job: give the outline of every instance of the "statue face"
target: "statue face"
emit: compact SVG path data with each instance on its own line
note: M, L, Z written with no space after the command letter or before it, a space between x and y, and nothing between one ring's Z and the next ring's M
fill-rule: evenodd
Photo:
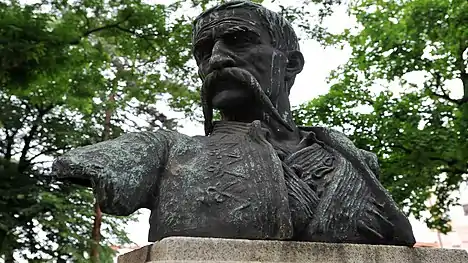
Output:
M288 60L287 55L273 47L271 38L268 31L264 28L260 19L254 12L242 9L232 9L214 12L203 18L201 27L194 37L194 55L199 68L199 74L204 83L202 95L213 108L217 108L226 116L232 116L235 120L245 121L241 118L250 118L257 119L262 118L263 110L261 106L260 93L264 94L274 104L278 95L288 93L285 87L285 77Z

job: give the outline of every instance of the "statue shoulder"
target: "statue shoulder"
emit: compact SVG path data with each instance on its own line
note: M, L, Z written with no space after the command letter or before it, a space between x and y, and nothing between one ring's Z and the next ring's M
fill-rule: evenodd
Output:
M140 134L144 136L149 136L159 141L163 142L169 146L171 146L175 145L184 141L188 141L192 140L193 137L183 134L177 131L164 129L160 129L153 131L147 131L137 133Z
M298 128L302 131L307 132L313 132L319 140L326 142L331 142L326 144L328 144L332 143L333 144L337 144L345 146L351 146L355 147L351 140L343 133L337 130L328 127L314 126L301 126Z
M175 131L171 130L159 129L159 130L152 132L159 141L165 145L171 154L182 154L188 151L196 151L202 148L207 138L206 136L189 136L185 134ZM163 140L164 142L160 141Z
M299 129L306 132L313 132L318 140L335 149L342 153L350 154L366 163L376 176L378 178L380 174L380 169L379 167L377 155L374 153L366 150L360 149L354 145L354 144L344 133L334 129L326 127L312 126L303 126Z

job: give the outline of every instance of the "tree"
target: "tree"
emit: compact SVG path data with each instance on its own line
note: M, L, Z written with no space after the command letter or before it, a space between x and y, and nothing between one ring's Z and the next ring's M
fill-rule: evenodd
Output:
M178 76L189 58L190 24L180 19L169 20L169 15L177 10L172 6L148 5L138 1L85 1L45 1L31 5L22 5L15 1L0 4L0 62L0 184L2 195L0 202L0 237L1 253L6 262L13 262L19 258L26 258L30 262L49 261L64 262L70 258L78 262L88 262L93 211L93 198L89 190L47 180L49 163L53 157L71 148L101 141L105 125L110 129L106 134L111 138L119 135L124 131L150 128L154 126L154 118L159 118L159 123L166 124L163 114L151 115L156 113L153 106L165 94L171 94L169 102L174 108L188 112L194 105L196 93L193 89L188 89L185 82L167 78L168 74ZM103 221L101 249L101 262L109 261L110 244L114 242L129 242L122 228L130 218L122 218L106 216ZM150 120L146 127L143 120L134 127L123 120L134 112L139 117ZM111 107L113 114L109 121L105 122L105 113ZM115 103L104 103L110 94L115 94ZM161 61L165 62L163 67L157 67Z
M297 121L306 125L327 125L341 129L360 147L375 152L378 156L382 170L380 179L404 210L420 219L423 215L429 198L436 197L436 202L429 206L430 216L425 218L427 225L445 233L450 231L450 219L447 214L449 207L457 202L457 198L452 194L467 177L468 171L468 76L467 68L468 30L468 2L463 0L425 0L383 1L357 0L350 3L349 12L357 19L357 28L347 29L342 34L331 35L325 40L328 45L349 45L353 52L348 62L330 75L330 92L303 105L295 110Z

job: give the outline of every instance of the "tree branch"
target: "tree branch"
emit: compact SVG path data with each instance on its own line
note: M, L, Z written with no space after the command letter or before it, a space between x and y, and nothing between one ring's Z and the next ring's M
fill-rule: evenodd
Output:
M136 32L130 29L121 27L121 26L118 25L115 27L122 31L136 36L141 38L145 40L153 49L157 51L157 48L153 45L154 44L150 41L155 39L150 38L151 35L143 35L139 34Z
M83 35L77 39L70 42L70 44L75 45L73 44L78 44L82 38L86 37L97 32L109 29L116 28L121 24L127 21L133 15L130 13L123 19L114 23L106 25L89 30L83 33Z
M132 34L145 39L149 40L153 40L154 39L150 37L154 37L157 35L153 34L140 34L130 29L121 27L122 26L117 26L118 29L127 33Z
M38 114L36 118L33 122L33 124L28 135L24 138L24 145L22 149L20 159L18 165L18 170L19 172L23 172L27 167L27 153L30 149L30 145L38 130L43 117L51 110L55 107L51 105L44 108L38 110Z
M67 147L59 148L50 148L42 151L33 156L27 160L27 162L31 162L38 157L42 155L44 155L54 153L63 150L63 151L70 150L74 147L68 146Z
M35 165L47 163L51 163L53 161L48 160L47 161L43 161L31 162L31 164Z
M104 30L113 28L117 28L119 24L123 23L125 21L121 21L111 24L96 28L90 30L84 33L82 37L86 37L94 33Z
M4 158L7 160L11 160L12 156L17 153L13 153L13 150L14 140L17 134L19 133L20 129L16 129L10 128L12 129L6 128L6 140L7 144L5 149L6 149L5 153L4 154ZM8 130L12 130L11 136L8 131Z
M441 89L443 94L438 93L429 88L427 88L431 93L433 96L444 99L451 102L456 104L460 106L466 102L468 102L468 96L465 96L461 99L454 99L449 96L444 89L442 83L441 78L442 78L439 73L434 73L433 75L436 82L435 84L436 88L440 88Z
M468 65L465 65L465 61L463 57L464 52L468 49L468 42L466 39L462 38L460 41L458 53L458 57L456 60L458 65L457 66L460 71L460 77L462 81L463 87L463 98L460 100L464 101L462 103L468 102L468 74L467 69L466 69Z
M457 174L462 175L468 173L468 171L464 170L454 167L446 167L448 168L443 168L439 169L440 172L444 172L450 174Z
M431 90L432 95L436 96L437 97L441 98L456 104L459 105L463 103L462 100L463 99L454 99L449 96L444 92L444 94L440 94L436 92Z
M368 103L370 106L374 106L375 102L370 99L365 98L364 100L363 98L363 101Z
M5 148L4 157L7 160L11 160L12 156L14 155L13 151L14 139L17 135L21 129L20 128L10 127L5 123L4 125L5 129L6 139L6 143L7 143ZM30 109L29 105L25 104L26 108L23 117L20 122L20 123L24 123L30 111ZM7 100L11 101L11 97ZM12 131L10 136L9 130L10 131Z
M13 154L12 153L13 146L14 142L14 136L16 135L17 131L10 135L8 131L6 131L6 142L7 144L5 149L4 158L5 160L10 161Z
M436 156L428 156L428 159L434 161L438 161L446 163L447 166L453 166L458 163L458 161L454 159L446 159ZM396 148L402 150L407 154L410 154L414 151L410 149L401 145L397 145L395 144L389 147L394 148Z

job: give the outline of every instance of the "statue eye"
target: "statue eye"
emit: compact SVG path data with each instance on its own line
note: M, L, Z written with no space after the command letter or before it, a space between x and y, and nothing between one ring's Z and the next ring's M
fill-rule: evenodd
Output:
M207 59L211 56L211 49L207 49L205 50L201 52L200 51L199 57L201 61L203 61Z
M226 44L230 46L244 46L250 44L254 43L253 42L249 33L240 31L235 31L237 32L232 32L225 35L224 35L223 39Z
M203 41L196 44L194 53L196 60L201 61L203 61L207 59L211 56L213 45L211 42L207 41Z

